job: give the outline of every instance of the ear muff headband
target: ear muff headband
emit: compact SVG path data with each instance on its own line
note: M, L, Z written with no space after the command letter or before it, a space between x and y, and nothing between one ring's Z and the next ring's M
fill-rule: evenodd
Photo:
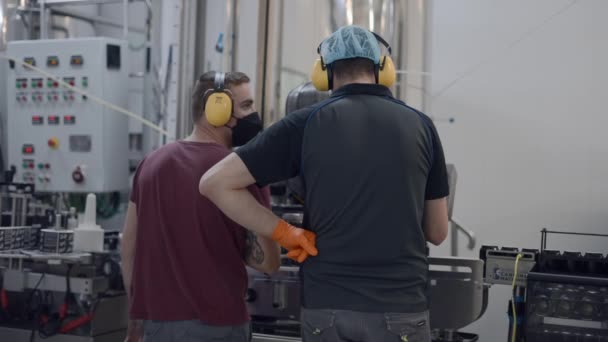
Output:
M379 63L375 64L375 74L376 82L387 87L391 87L394 83L396 79L396 72L394 63L391 57L392 51L390 44L376 33L370 31L379 43L385 46L389 54L381 56ZM320 91L326 91L333 88L333 75L331 65L327 65L323 62L323 58L321 55L321 47L323 43L322 41L316 50L320 57L320 58L315 61L311 74L311 80L316 89Z
M216 72L214 79L214 88L207 91L204 96L206 97L205 106L205 116L207 121L214 127L220 127L226 125L232 116L232 111L233 107L232 98L228 90L224 89L225 73L221 72Z

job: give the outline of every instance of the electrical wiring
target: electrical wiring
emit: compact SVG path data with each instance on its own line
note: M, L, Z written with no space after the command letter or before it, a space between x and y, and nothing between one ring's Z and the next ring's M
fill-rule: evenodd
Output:
M136 114L93 95L82 89L71 85L65 82L59 77L43 70L37 67L24 62L16 58L4 54L0 54L0 59L4 59L22 66L25 68L30 69L48 78L52 79L60 85L81 95L85 96L89 99L99 104L138 121L170 139L174 139L174 137L170 135L168 131L148 120L143 118L141 115Z
M47 273L43 273L30 294L26 303L26 306L28 310L31 308L31 302L34 297L34 295L38 294L38 296L43 297L38 289L44 279ZM35 341L35 334L37 329L37 325L35 323L31 331L29 341L31 342ZM40 309L41 304L39 304L37 309L36 310L34 316L34 322L35 322L39 319Z
M520 259L524 256L521 254L522 253L518 254L515 261L513 277L512 288L512 301L511 301L513 317L512 330L512 335L511 342L515 342L516 340L517 330L516 332L517 326L517 316L515 302L516 298L515 293L516 287L516 283L518 271L518 266Z

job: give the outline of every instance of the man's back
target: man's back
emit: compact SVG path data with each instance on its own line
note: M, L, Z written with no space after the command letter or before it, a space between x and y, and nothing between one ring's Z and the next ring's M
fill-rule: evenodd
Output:
M185 320L200 320L208 324L225 325L241 324L249 320L244 302L247 280L243 260L245 252L245 230L223 215L215 205L198 193L197 186L200 176L224 157L230 153L229 149L217 144L180 141L163 147L149 155L139 167L135 177L131 199L137 206L138 225L133 283L133 295L131 309L132 317L141 319L170 321ZM258 199L262 197L260 190L252 186L251 190Z
M329 104L309 119L304 134L302 149L302 168L307 191L307 220L310 229L317 233L317 246L323 253L303 264L303 277L305 286L304 307L309 308L333 308L360 311L399 312L420 312L427 309L425 293L427 278L427 265L422 221L427 181L433 162L432 130L427 117L378 93L368 94L364 92L356 95L346 92L343 98Z
M425 238L422 222L426 200L447 197L448 190L444 175L445 163L435 128L429 118L394 99L388 88L370 84L350 84L339 89L327 100L315 106L296 111L268 129L266 133L237 152L259 184L264 184L299 173L303 178L306 190L305 228L317 233L317 245L321 253L316 257L307 259L302 268L303 292L303 307L311 309L339 309L372 312L421 312L426 310L427 264ZM290 143L280 145L272 142L282 139ZM262 164L257 158L260 154L266 156ZM279 161L287 165L283 169L277 168Z

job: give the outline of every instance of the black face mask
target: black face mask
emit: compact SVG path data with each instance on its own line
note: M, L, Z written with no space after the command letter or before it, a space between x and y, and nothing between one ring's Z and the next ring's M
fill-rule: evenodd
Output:
M255 137L263 128L262 122L260 116L256 111L242 118L238 119L236 125L232 129L232 143L233 147L241 146L245 144Z

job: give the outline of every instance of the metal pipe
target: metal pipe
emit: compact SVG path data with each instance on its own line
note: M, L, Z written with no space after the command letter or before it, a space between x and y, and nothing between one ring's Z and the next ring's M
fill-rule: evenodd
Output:
M148 11L146 22L146 42L149 43L151 39L151 24L153 13L151 0L145 0L144 3L146 4Z
M48 39L48 31L47 24L46 11L45 0L41 0L39 1L40 5L40 39Z
M4 51L7 40L6 36L7 34L8 8L6 2L6 0L0 0L0 51Z
M232 47L231 70L236 72L238 69L237 65L238 51L238 20L240 12L239 11L239 0L232 0L232 8L233 12L232 21L232 32L231 43Z
M459 231L465 234L468 238L468 242L467 247L469 250L473 250L476 245L476 237L474 232L463 227L456 221L452 217L451 221L452 225L452 242L456 241L456 244L452 244L452 251L457 254L452 256L457 256L458 247L457 243L458 239L457 236Z
M68 16L77 19L83 20L91 23L100 24L108 26L122 28L125 23L120 23L104 17L100 16L92 16L69 10L63 9L52 9L51 11L56 14ZM128 26L128 31L146 34L146 29L144 28Z
M255 100L258 104L260 112L262 115L262 119L265 125L268 123L269 119L266 114L266 109L265 102L267 77L268 61L268 44L269 26L270 0L260 0L260 5L258 15L258 23L257 52L258 52L257 59L257 70L261 70L261 76L258 72L256 79L256 96Z
M123 39L127 40L129 31L128 26L129 23L128 18L128 0L123 0Z
M278 28L276 38L277 43L275 53L275 63L274 76L275 86L273 90L274 96L274 103L272 106L272 111L271 122L278 121L281 117L283 110L281 106L281 86L282 78L281 71L283 63L282 57L283 53L283 44L284 16L285 12L284 7L284 2L280 1L277 5L278 19Z

